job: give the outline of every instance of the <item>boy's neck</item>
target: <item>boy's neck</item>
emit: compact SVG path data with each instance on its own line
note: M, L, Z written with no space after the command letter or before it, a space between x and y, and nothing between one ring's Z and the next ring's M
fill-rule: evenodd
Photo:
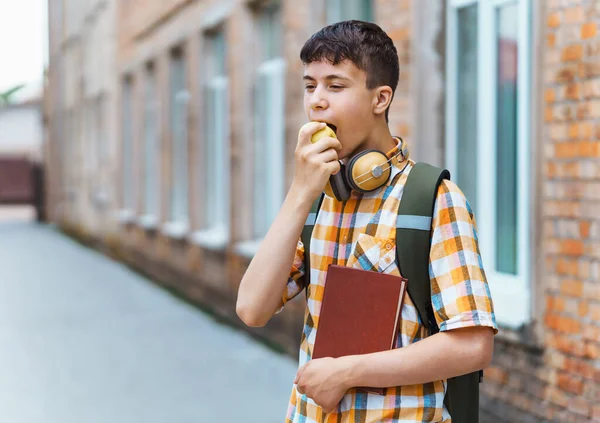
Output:
M346 162L355 155L363 151L372 149L381 151L385 154L397 145L390 132L387 122L382 123L384 124L376 125L366 140L365 140L343 161Z

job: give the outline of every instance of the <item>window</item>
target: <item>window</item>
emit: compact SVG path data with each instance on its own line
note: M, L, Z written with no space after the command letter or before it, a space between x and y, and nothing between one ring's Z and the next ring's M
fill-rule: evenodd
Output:
M144 214L140 222L145 228L153 228L158 223L159 209L159 198L160 186L159 182L160 174L160 164L159 155L160 151L159 124L160 120L159 107L157 92L157 83L155 71L153 63L149 63L146 67L145 78L144 103L144 125L143 129L144 149L144 168L143 172L144 180Z
M530 157L529 118L529 59L530 10L528 0L450 0L448 15L448 56L447 165L457 183L465 193L476 213L482 257L494 299L499 323L509 327L517 327L529 321L531 316L529 218L531 177L528 164Z
M275 217L283 201L284 191L285 136L284 132L285 106L285 62L283 56L283 32L281 24L280 4L273 4L261 10L259 17L258 27L261 31L259 41L256 45L260 47L258 54L260 62L256 71L254 86L254 131L253 232L254 239L260 239L264 237Z
M195 234L196 240L203 246L215 248L225 248L229 238L229 181L230 177L229 154L229 86L226 67L226 45L225 34L223 30L208 33L205 38L204 66L203 102L204 115L202 132L203 144L201 161L203 172L202 177L205 195L202 204L204 208L202 230Z
M122 161L123 193L123 209L122 219L127 220L132 217L135 209L134 186L134 169L133 164L134 160L133 153L134 136L133 131L133 80L129 75L123 82L122 103Z
M185 62L183 52L179 49L172 51L170 73L170 92L171 156L171 179L169 224L166 231L173 236L183 237L188 230L188 136L187 125L189 94L186 88L186 81Z
M372 0L327 0L326 5L327 17L327 21L329 24L341 21L353 19L367 21L373 21L373 9Z
M108 197L103 183L102 170L108 157L108 149L105 123L105 109L106 97L104 93L98 95L88 100L86 107L86 140L87 146L85 158L88 166L85 173L88 175L89 191L89 199L96 207L103 206L107 203Z

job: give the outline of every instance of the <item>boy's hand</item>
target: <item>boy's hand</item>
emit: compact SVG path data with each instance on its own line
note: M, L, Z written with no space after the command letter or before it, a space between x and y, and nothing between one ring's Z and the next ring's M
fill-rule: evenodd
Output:
M346 385L344 376L345 370L340 360L333 358L321 358L310 361L299 369L294 382L297 386L297 391L301 394L305 394L323 409L324 412L328 413L334 410L350 387Z
M311 137L317 131L326 127L326 123L316 122L312 122L303 126L299 133L297 146L295 152L295 172L292 187L296 190L296 194L311 202L318 197L323 190L330 176L338 172L340 168L337 151L341 149L341 143L337 139L329 137L325 137L321 139L314 144L311 143Z

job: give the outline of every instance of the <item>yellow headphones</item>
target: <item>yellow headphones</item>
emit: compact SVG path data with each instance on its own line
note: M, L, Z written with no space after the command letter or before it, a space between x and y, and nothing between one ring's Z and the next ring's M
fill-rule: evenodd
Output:
M400 139L400 143L397 148L399 151L390 158L384 153L378 150L372 149L363 151L353 156L346 165L340 161L341 169L337 174L331 176L324 190L325 194L331 197L335 197L339 201L347 201L350 197L352 191L360 193L366 193L374 191L384 185L390 178L392 166L397 163L404 162L407 158L408 153L404 142ZM323 129L316 132L311 138L311 142L314 143L324 137L328 137L337 138L335 131L328 126Z

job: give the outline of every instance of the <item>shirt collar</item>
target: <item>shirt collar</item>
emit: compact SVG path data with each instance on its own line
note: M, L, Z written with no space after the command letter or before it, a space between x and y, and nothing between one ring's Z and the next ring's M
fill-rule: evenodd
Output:
M407 163L409 159L409 153L407 144L402 138L398 137L393 137L394 141L396 142L396 146L387 152L386 155L391 161L392 164L401 169L403 169Z

